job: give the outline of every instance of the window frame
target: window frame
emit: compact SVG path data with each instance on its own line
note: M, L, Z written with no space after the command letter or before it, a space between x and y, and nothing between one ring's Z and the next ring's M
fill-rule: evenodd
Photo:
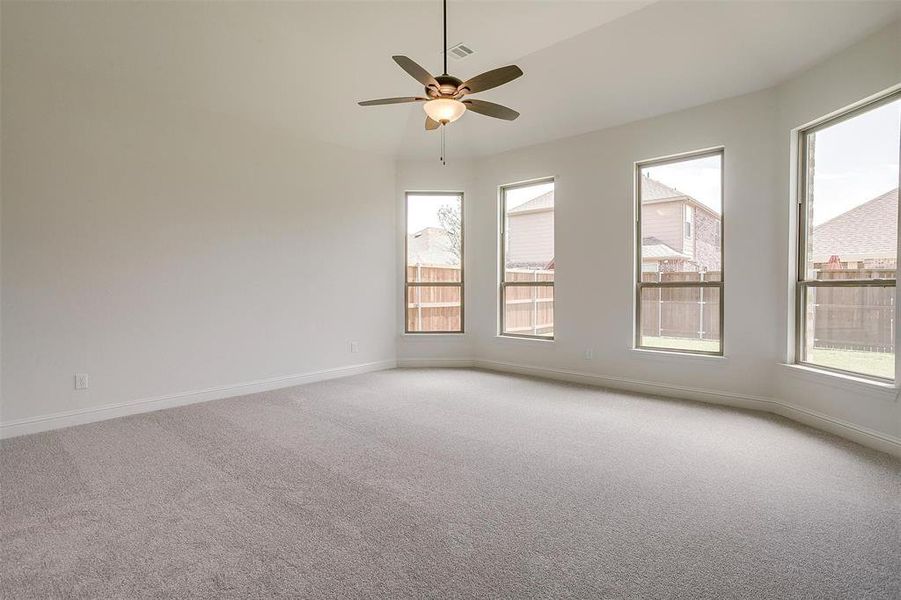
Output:
M634 349L675 354L684 354L721 357L725 356L725 298L724 293L725 271L725 170L725 146L719 146L634 162L634 208L635 212L634 237L635 277L634 281L635 311L633 344ZM670 164L719 155L720 166L721 205L719 246L720 250L720 281L676 282L642 282L641 184L641 171L646 167ZM643 289L686 288L717 288L719 295L719 351L695 350L649 346L641 344L641 315L642 293ZM683 215L683 236L685 219Z
M895 362L895 378L887 378L855 371L851 371L805 361L803 347L805 340L807 295L810 288L823 287L896 287L896 306L897 304L897 279L881 279L811 280L807 279L807 253L809 240L808 205L808 175L806 166L808 157L808 136L829 127L854 118L872 110L901 99L901 89L894 89L862 103L818 120L796 131L797 163L797 181L795 209L797 222L796 241L794 337L794 364L819 371L864 379L875 382L896 385L898 370L897 355ZM900 256L896 256L896 278L897 276L897 260Z
M404 265L403 269L404 301L403 307L404 335L461 335L465 333L465 259L466 255L465 246L465 197L463 191L406 191L404 198ZM461 234L460 282L408 282L408 247L409 235L408 230L409 204L411 196L458 196L460 204ZM409 327L408 312L411 287L460 287L460 330L411 331Z
M554 281L524 282L509 282L505 281L506 271L506 192L547 183L553 183L555 198L554 212L556 212L556 176L548 176L535 179L514 183L499 186L498 208L499 228L498 238L499 242L498 307L498 336L506 338L538 340L552 342L556 339L556 291L555 287L556 279L556 213L555 215L554 240L555 258ZM554 299L554 332L552 336L530 334L510 333L505 332L505 292L507 287L553 287Z

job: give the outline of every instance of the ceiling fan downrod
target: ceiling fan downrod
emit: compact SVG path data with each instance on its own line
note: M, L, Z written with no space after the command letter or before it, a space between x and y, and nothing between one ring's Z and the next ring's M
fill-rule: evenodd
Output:
M443 16L443 70L442 77L448 77L447 68L447 0L442 0ZM445 129L446 121L439 121L440 127L440 153L439 160L443 166L446 166L446 146Z
M443 6L443 76L448 77L447 68L447 0L442 0ZM446 123L441 123L440 132L441 137L440 146L440 161L442 166L446 166L446 150L445 127Z

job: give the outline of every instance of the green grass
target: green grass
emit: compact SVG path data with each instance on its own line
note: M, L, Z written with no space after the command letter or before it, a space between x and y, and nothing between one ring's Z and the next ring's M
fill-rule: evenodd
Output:
M814 348L808 356L805 362L826 367L890 379L894 379L895 363L895 357L894 353L825 349Z
M646 347L679 350L693 351L714 352L719 351L719 342L715 340L702 340L690 338L664 337L642 336L642 345Z

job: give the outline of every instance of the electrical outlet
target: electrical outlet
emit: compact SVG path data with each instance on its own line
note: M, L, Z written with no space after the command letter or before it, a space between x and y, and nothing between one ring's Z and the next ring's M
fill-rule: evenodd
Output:
M89 381L88 374L84 373L76 373L74 376L74 389L79 390L89 389L88 388Z
M584 353L584 359L587 360L592 360L593 358L593 350L591 349L586 349Z
M359 342L355 341L351 341L350 344L350 352L353 353L358 353L359 351Z

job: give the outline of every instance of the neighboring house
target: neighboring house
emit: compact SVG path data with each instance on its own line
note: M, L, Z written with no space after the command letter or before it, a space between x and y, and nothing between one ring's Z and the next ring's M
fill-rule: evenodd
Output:
M696 271L719 271L720 217L711 209L690 196L647 177L642 177L642 209L643 235L642 244L643 270L647 272ZM554 268L554 191L549 191L508 211L506 232L507 244L505 258L509 267L541 270ZM451 265L456 263L447 232L442 228L429 227L408 236L408 265Z
M407 246L408 266L454 266L459 265L459 260L453 250L453 246L448 233L445 229L437 227L428 227L407 236Z
M507 211L506 244L505 259L508 267L540 270L553 269L554 253L554 192L550 191Z
M809 244L810 257L816 270L861 269L895 269L897 252L897 229L899 190L896 188L814 227Z
M700 272L720 270L720 215L694 198L646 176L641 178L642 218L642 272Z

